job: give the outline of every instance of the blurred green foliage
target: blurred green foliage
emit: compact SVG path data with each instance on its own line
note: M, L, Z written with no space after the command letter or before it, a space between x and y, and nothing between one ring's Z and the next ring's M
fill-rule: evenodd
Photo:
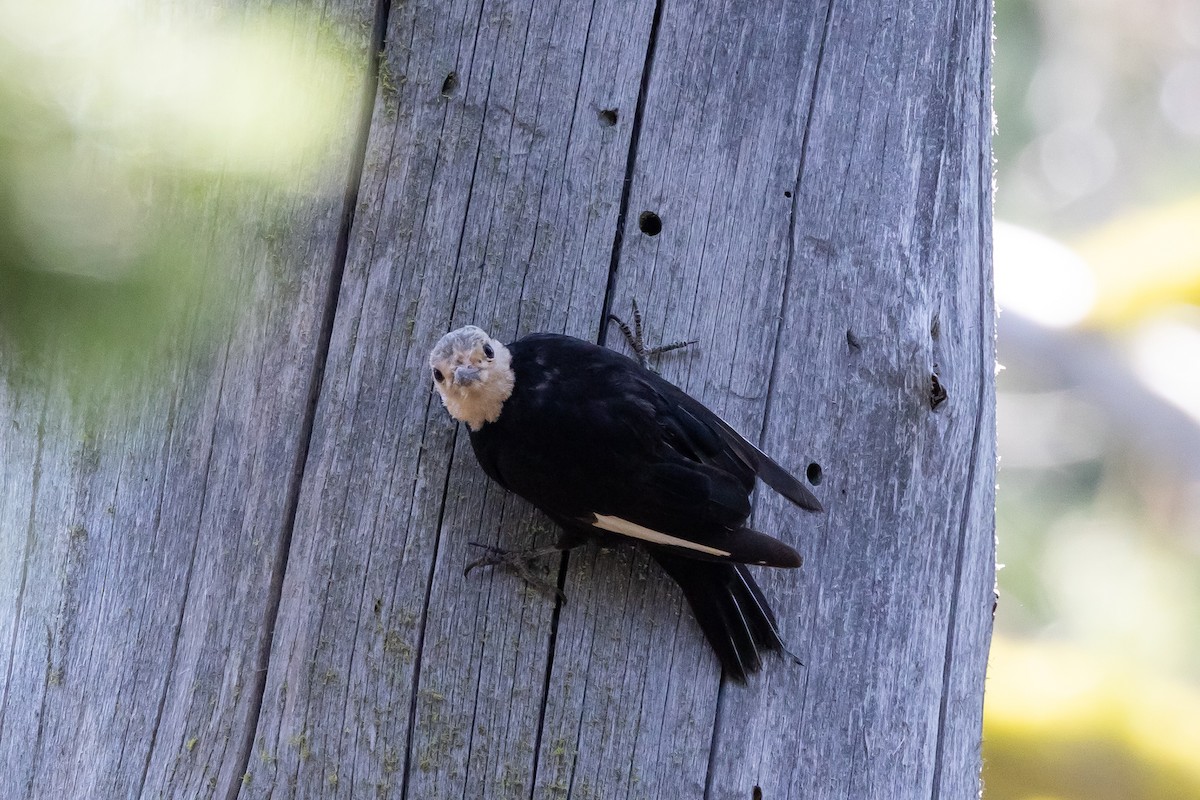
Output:
M1190 0L998 0L996 10L997 215L1071 244L1091 269L1097 298L1089 316L1076 331L1013 325L1000 317L999 435L998 546L1000 600L985 705L985 799L1152 800L1200 796L1200 548L1200 470L1185 444L1200 436L1200 383L1186 378L1199 373L1200 223L1200 5ZM1146 356L1154 350L1158 376ZM1045 291L1033 281L1026 291Z
M997 0L994 80L997 129L994 145L998 168L996 206L999 217L1067 238L1089 230L1133 209L1173 202L1193 194L1200 185L1200 158L1196 158L1200 131L1200 6L1195 0Z
M246 219L269 226L293 197L341 189L326 165L356 117L355 55L331 34L304 41L293 40L295 30L323 29L265 13L241 13L233 24L182 13L161 20L117 2L0 0L0 354L10 381L51 369L70 377L79 391L111 373L151 366L187 332L194 344L218 327L261 244Z

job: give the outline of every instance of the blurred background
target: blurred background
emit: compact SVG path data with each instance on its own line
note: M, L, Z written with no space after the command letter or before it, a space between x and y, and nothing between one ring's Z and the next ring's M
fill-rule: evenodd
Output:
M1200 798L1200 3L1195 0L996 0L996 285L1000 314L998 550L1000 596L985 704L984 780L986 800Z
M326 155L345 147L340 134L355 117L362 45L340 40L337 29L301 8L248 9L234 16L216 3L152 10L132 0L0 0L0 370L9 382L22 380L22 370L50 371L83 395L106 383L118 387L167 358L183 327L195 351L225 322L254 274L241 265L269 261L274 222L305 199L343 190L345 174L330 174Z

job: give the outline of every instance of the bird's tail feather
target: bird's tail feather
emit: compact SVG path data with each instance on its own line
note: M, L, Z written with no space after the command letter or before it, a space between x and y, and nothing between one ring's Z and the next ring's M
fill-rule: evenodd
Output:
M702 630L731 679L741 682L761 668L763 653L786 653L774 615L761 591L745 566L741 564L701 560L679 557L666 550L650 547L650 554L682 589Z

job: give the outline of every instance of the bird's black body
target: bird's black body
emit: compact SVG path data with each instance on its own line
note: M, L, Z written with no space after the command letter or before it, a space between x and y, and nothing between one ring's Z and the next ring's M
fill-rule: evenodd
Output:
M744 526L751 509L749 498L757 476L801 507L819 511L820 505L804 486L694 399L654 373L614 352L568 336L535 333L509 345L515 384L498 417L470 433L472 445L483 470L498 483L538 506L566 530L568 543L590 538L642 545L683 590L701 626L731 677L741 679L761 666L760 653L783 650L772 611L743 564L750 563L784 567L799 567L800 557L790 546Z

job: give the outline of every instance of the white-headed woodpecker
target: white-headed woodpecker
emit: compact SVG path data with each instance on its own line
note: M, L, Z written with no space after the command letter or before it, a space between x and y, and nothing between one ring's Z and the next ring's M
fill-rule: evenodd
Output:
M506 346L472 325L447 334L435 345L429 360L434 386L452 417L467 424L476 458L488 476L541 509L564 530L557 547L563 549L588 541L640 545L678 583L728 676L740 681L760 669L764 652L785 653L773 613L745 564L798 568L802 558L792 547L746 526L756 476L801 508L820 512L822 506L805 486L700 403L647 368L618 353L572 337L534 333Z

